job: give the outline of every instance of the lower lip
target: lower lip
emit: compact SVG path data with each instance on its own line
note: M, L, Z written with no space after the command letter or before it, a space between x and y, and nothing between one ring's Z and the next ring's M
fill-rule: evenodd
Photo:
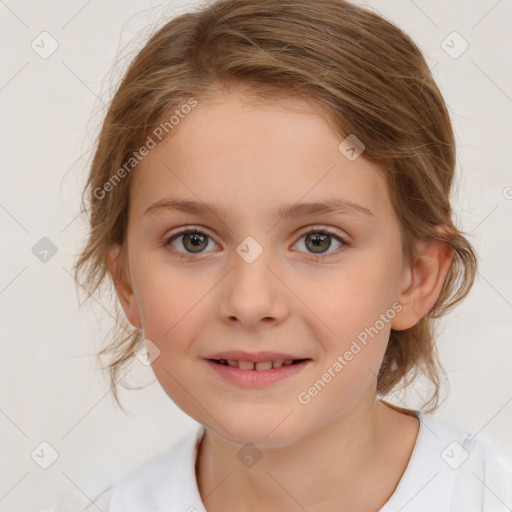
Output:
M216 363L211 360L206 360L209 365L223 378L232 383L243 387L252 388L262 387L271 385L286 378L297 374L303 370L312 361L308 359L298 363L290 365L284 365L280 367L267 370L243 370L237 367L232 367Z

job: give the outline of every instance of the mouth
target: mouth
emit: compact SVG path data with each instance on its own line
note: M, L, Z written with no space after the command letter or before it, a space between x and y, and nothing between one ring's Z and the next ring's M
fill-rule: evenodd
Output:
M254 362L245 360L225 359L207 359L219 365L232 367L247 371L267 371L285 366L292 366L310 360L308 357L304 359L298 359L274 360Z
M275 385L281 381L291 378L303 371L308 367L313 364L313 360L309 358L293 359L276 359L265 361L250 361L242 359L226 359L208 358L204 360L214 372L214 374L220 377L225 381L245 389L250 389L266 388L270 386Z

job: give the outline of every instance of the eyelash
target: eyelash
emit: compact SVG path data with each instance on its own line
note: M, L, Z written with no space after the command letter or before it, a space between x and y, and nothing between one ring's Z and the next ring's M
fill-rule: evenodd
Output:
M349 247L351 244L347 242L345 238L341 237L334 229L318 226L314 226L301 234L298 240L310 234L328 234L343 244L337 251L341 251L345 248ZM178 232L173 234L164 241L163 246L168 246L176 239L180 236L188 234L202 234L207 236L210 240L214 241L210 236L198 229L188 227L190 228L185 228ZM178 251L182 259L187 260L194 259L196 255L204 254L202 253L185 253ZM310 253L317 260L324 261L331 253L326 254L328 255Z

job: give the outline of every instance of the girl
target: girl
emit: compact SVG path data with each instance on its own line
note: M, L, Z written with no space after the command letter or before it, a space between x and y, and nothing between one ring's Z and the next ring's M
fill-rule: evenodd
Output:
M76 277L92 294L105 278L111 278L124 315L132 327L128 335L122 333L100 353L113 356L109 366L115 393L121 372L144 345L148 362L169 398L202 425L177 446L140 466L101 497L102 509L112 512L264 510L299 511L503 511L512 508L512 470L497 448L483 437L474 437L426 414L438 406L441 369L435 347L432 322L468 295L477 269L474 249L453 223L450 198L455 162L454 138L446 106L420 51L406 34L380 16L344 1L221 0L175 18L155 33L131 64L118 89L103 125L85 192L90 213L91 235L75 267ZM407 386L422 372L434 386L423 411L398 408L382 399L399 385Z

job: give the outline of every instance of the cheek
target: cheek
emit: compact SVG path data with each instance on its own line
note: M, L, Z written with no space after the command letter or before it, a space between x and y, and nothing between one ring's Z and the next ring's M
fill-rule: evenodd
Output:
M397 272L392 258L397 258L393 253L382 258L378 253L368 251L346 260L346 264L328 274L322 279L317 279L313 282L306 280L297 290L297 295L308 298L305 302L314 315L309 314L311 325L319 335L319 327L324 334L323 339L329 340L329 346L342 349L367 328L371 328L378 321L378 330L383 332L383 339L389 333L389 325L382 326L381 315L394 316L394 310L389 311L396 301Z
M201 413L189 409L194 406L194 401L189 398L197 392L190 387L198 367L194 366L193 341L199 334L200 326L204 325L206 317L212 309L207 299L207 293L211 285L201 279L188 278L184 273L179 273L174 269L148 265L137 276L137 293L144 329L144 336L156 346L157 357L153 360L151 365L158 382L169 397L181 408L192 415Z
M322 403L337 403L340 408L348 407L376 381L389 338L392 320L396 314L393 304L397 305L394 292L396 275L391 263L396 254L389 254L385 257L380 256L376 251L359 254L339 272L325 280L325 287L317 283L310 297L314 297L310 307L318 316L309 314L310 328L321 342L324 353L322 363L317 376L321 390L323 384L327 383L314 407L321 407Z
M205 412L203 403L204 399L199 382L200 378L197 374L197 367L189 366L190 362L185 357L179 357L175 354L168 355L165 350L152 364L153 371L162 389L177 407L193 418L203 423L207 422L208 418L204 418Z
M193 417L199 417L202 412L195 399L190 398L197 395L198 361L193 342L199 335L201 322L208 313L205 309L205 304L198 303L198 297L184 297L172 291L156 293L147 299L144 316L146 323L145 334L156 346L158 350L158 355L151 364L154 373L160 385L165 392L177 406Z
M209 287L207 282L190 272L181 270L177 267L160 259L152 261L141 256L139 264L134 266L132 276L134 281L137 298L147 338L153 337L164 339L173 337L175 332L188 328L188 325L197 314L201 300L208 292Z

